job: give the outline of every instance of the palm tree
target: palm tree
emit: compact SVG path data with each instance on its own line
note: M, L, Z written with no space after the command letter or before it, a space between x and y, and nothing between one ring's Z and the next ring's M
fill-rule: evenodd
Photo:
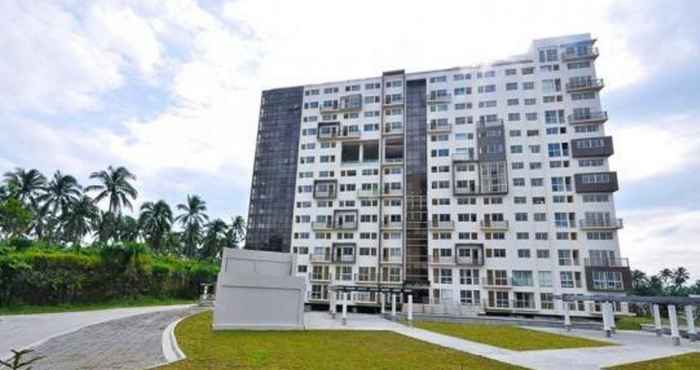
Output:
M228 247L233 248L238 248L245 239L246 230L245 219L241 216L236 216L232 221L230 226L227 231L226 236L227 243Z
M687 269L681 266L676 269L673 273L673 281L675 288L679 288L683 286L690 278L690 275Z
M3 185L0 184L0 202L4 202L6 200L10 197L10 192L7 186Z
M641 288L647 286L648 282L648 279L647 274L640 270L635 269L631 271L632 279L632 286L635 288Z
M196 195L188 195L186 203L177 205L177 209L183 212L174 219L183 226L183 232L182 239L184 243L184 254L192 258L197 250L197 246L201 237L202 224L209 219L206 213L206 202Z
M99 211L97 216L93 222L93 229L99 243L108 244L110 240L117 240L117 235L118 221L115 215L108 211Z
M202 254L204 258L218 259L220 257L224 244L226 241L226 235L228 227L226 223L222 220L217 218L206 225L206 233L203 242L203 247Z
M664 268L664 269L660 271L658 275L661 281L665 286L673 277L673 272L672 270L668 268Z
M37 200L42 203L42 207L50 211L53 216L57 216L61 212L65 212L70 204L78 200L81 195L81 187L75 177L68 175L63 175L60 170L54 173L53 177L46 187L44 187L44 192L37 197Z
M97 179L101 184L88 186L85 191L97 191L99 192L94 199L97 204L104 199L108 199L109 203L109 211L115 214L120 214L123 206L131 210L134 209L130 200L135 200L138 194L137 190L130 184L129 180L134 180L137 178L122 165L116 169L110 166L105 171L93 172L90 176L91 179Z
M46 178L38 169L31 169L27 171L18 167L14 171L5 173L4 176L7 190L11 196L15 197L26 204L28 203L34 207L36 204L36 197L43 189L46 184Z
M95 206L93 200L88 196L84 195L79 199L71 203L66 209L61 218L63 223L63 228L66 240L71 241L76 248L79 248L82 240L91 230L96 220L100 215L99 209Z
M117 235L116 237L119 241L124 242L136 242L138 239L141 232L140 226L137 220L130 216L122 216L118 219L117 224L118 225L115 229Z
M173 219L172 212L168 204L165 201L161 200L155 203L151 202L144 203L141 207L141 213L139 219L139 223L150 246L156 251L161 251L161 246L164 240L164 236L171 230Z

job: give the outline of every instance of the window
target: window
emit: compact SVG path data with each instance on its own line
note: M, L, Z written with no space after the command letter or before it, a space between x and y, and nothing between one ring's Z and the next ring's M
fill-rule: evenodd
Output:
M529 249L518 249L518 257L521 258L529 258L531 257Z
M528 287L533 286L533 276L532 271L524 271L512 270L512 285L520 287Z
M592 275L593 285L595 289L604 290L623 290L623 286L622 273L618 271L592 271Z
M479 283L479 270L477 269L460 269L460 284L465 285L478 285Z
M553 293L540 293L540 301L541 309L544 310L553 310L554 308L554 298Z
M512 82L510 83L506 83L506 90L508 91L513 90L517 90L518 86L518 83L516 82Z
M574 285L573 272L567 271L561 271L560 274L560 282L561 288L574 288Z
M537 252L537 258L543 259L547 259L550 258L550 251L547 249L537 249L536 254Z

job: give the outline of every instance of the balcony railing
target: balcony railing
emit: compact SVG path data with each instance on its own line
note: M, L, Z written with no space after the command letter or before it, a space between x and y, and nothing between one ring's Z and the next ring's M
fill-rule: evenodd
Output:
M312 228L312 230L329 230L333 229L333 225L332 222L327 221L325 222L312 222L311 226Z
M384 104L384 106L388 107L391 106L396 106L403 105L404 101L403 99L385 99Z
M499 119L491 120L480 119L477 123L478 128L484 128L494 126L498 126L503 125L504 121L503 119Z
M584 124L599 123L603 123L607 121L608 117L607 112L603 111L597 112L592 112L584 114L573 114L568 116L568 122L571 124Z
M592 91L596 91L601 89L604 87L604 83L603 79L589 79L587 80L570 82L566 84L566 88L567 92Z
M480 224L481 229L486 230L508 230L509 228L509 222L506 220L502 221L486 220L482 220L481 219Z
M436 94L432 93L427 95L426 99L428 104L444 103L448 103L452 101L452 97L450 93L442 94Z
M598 57L599 53L598 48L594 47L590 48L575 50L568 52L564 52L561 56L562 61L569 61L590 59L594 59Z
M336 139L341 140L352 140L361 138L361 131L357 130L355 131L343 130L336 135Z
M401 229L402 227L402 222L398 221L388 221L383 223L383 228L386 229Z
M402 263L402 257L400 256L383 256L381 260L382 263L395 264Z
M431 122L428 128L428 131L431 132L435 133L440 132L450 132L452 129L452 124L448 123L443 123Z
M379 196L380 194L379 189L374 188L376 189L358 189L357 194L358 198L374 198Z
M475 157L473 153L453 153L452 156L452 160L456 162L473 161L475 160Z
M402 196L403 194L403 189L396 189L388 188L384 188L383 194L386 196Z
M314 281L330 281L330 274L315 274L312 272L310 272L309 275L309 280Z
M510 278L493 278L489 279L488 276L485 278L480 280L482 281L484 286L488 288L492 288L511 289L512 287Z
M355 221L344 221L342 222L336 221L334 228L338 230L356 230L358 226L357 222Z
M451 265L455 264L455 260L454 256L432 256L432 263L435 264Z
M623 228L623 221L620 217L616 219L608 220L603 220L583 219L579 221L579 227L584 230L589 229L619 229Z
M482 299L482 306L484 309L497 310L511 310L510 300L500 300L492 302L488 302L490 301L488 299L484 299L483 301Z
M520 310L537 310L535 302L533 297L533 299L527 300L511 300L511 304L513 308L513 309Z
M340 109L339 108L338 104L331 104L333 105L323 106L325 105L320 105L319 109L321 113L331 113L336 112Z
M321 263L326 262L326 263L331 261L330 254L311 254L310 257L311 262Z
M484 264L484 260L483 256L475 257L477 258L470 256L461 256L457 255L456 258L456 262L458 265L469 266L483 266Z
M433 220L431 223L431 228L435 230L454 230L455 226L455 225L454 221L450 220L446 221Z
M399 165L403 163L403 158L387 158L385 157L383 161L383 164L386 165Z
M460 187L454 186L454 191L455 195L464 195L479 194L479 191L477 187Z
M592 267L616 267L629 268L629 262L628 258L585 258L584 260L585 266Z
M384 134L387 135L398 135L403 134L403 127L394 127L390 125L386 125L384 129Z
M355 261L355 256L353 255L342 255L338 257L340 258L336 258L335 262L346 263L354 263Z

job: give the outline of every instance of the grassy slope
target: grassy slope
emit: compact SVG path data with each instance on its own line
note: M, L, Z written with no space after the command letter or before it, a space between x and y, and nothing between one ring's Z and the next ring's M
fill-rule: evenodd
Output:
M428 321L415 321L415 327L447 335L502 348L519 351L553 349L593 347L607 346L609 343L602 342L581 338L560 335L525 329L513 326L480 324L464 324Z
M682 355L647 361L635 363L608 368L610 370L695 370L700 369L700 353L696 352Z
M376 331L237 331L215 332L211 331L212 316L210 311L186 319L176 329L177 340L188 359L162 367L162 370L203 369L302 369L306 370L381 369L392 370L409 369L502 370L523 368L437 346L389 332Z
M43 313L69 312L76 311L85 311L118 308L148 306L186 304L195 303L191 300L173 299L169 298L163 299L152 298L144 298L125 300L117 300L105 302L89 304L75 304L53 305L40 306L26 305L0 307L0 315L34 314Z

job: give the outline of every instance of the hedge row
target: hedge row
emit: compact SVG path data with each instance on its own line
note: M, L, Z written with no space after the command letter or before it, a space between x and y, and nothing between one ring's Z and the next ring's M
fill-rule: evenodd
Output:
M218 271L218 265L204 262L152 255L143 245L135 245L85 250L78 252L63 249L43 248L32 248L21 251L4 248L0 245L0 306L27 304L38 305L59 304L96 303L118 299L144 297L192 299L196 298L201 289L199 284L215 282Z

